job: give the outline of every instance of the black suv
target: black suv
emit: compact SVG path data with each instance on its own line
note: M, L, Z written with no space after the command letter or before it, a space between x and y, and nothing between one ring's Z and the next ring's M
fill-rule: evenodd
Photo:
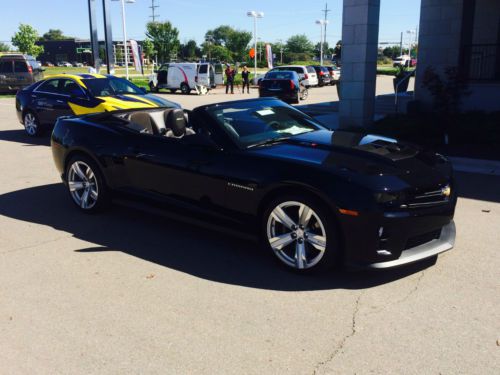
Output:
M0 92L14 92L33 83L42 79L43 77L43 70L41 64L35 60L34 56L18 54L9 54L0 56Z

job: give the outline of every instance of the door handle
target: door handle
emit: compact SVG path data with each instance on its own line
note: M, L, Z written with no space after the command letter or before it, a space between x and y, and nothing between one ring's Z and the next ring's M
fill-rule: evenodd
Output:
M65 102L62 100L56 100L57 103L59 103L63 104Z

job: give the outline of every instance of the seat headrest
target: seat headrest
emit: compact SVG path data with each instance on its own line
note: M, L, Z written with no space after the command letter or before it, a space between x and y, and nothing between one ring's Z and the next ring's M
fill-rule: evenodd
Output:
M148 134L153 134L153 126L151 117L147 113L141 112L135 112L130 115L130 121L131 121L139 125L143 128L143 132L150 133Z
M178 137L184 135L186 131L186 119L184 113L182 109L175 109L168 112L166 120L166 127L171 129L174 135L174 136Z

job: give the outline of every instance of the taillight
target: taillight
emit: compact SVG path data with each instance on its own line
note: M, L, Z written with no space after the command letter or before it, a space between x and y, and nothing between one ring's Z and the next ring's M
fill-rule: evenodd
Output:
M308 74L307 73L304 75L304 79L308 79Z
M293 90L295 88L295 84L294 84L293 80L290 80L290 89Z
M31 66L30 65L26 66L28 67L28 72L31 73L33 72L33 70Z
M321 70L319 73L320 76L323 76L324 74L323 70L322 72Z

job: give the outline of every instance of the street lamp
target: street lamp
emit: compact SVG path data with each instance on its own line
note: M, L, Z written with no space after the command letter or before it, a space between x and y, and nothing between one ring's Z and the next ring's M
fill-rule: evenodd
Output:
M412 36L414 33L416 37L417 34L417 31L415 30L407 30L406 33L409 34L409 50L410 64L411 66L411 54L412 40Z
M126 26L125 5L125 3L130 4L136 3L135 2L135 0L112 0L115 1L120 1L121 3L121 11L122 21L123 35L124 55L125 63L126 77L127 81L129 79L128 58L128 48L127 43Z
M248 11L247 14L248 17L253 17L254 25L254 31L253 35L254 39L254 82L257 82L257 29L256 22L257 18L261 18L265 17L263 12L252 11Z
M316 24L320 25L321 31L320 51L320 65L323 65L323 46L324 32L323 34L324 29L328 23L328 20L324 20L322 19L320 20L316 20Z

